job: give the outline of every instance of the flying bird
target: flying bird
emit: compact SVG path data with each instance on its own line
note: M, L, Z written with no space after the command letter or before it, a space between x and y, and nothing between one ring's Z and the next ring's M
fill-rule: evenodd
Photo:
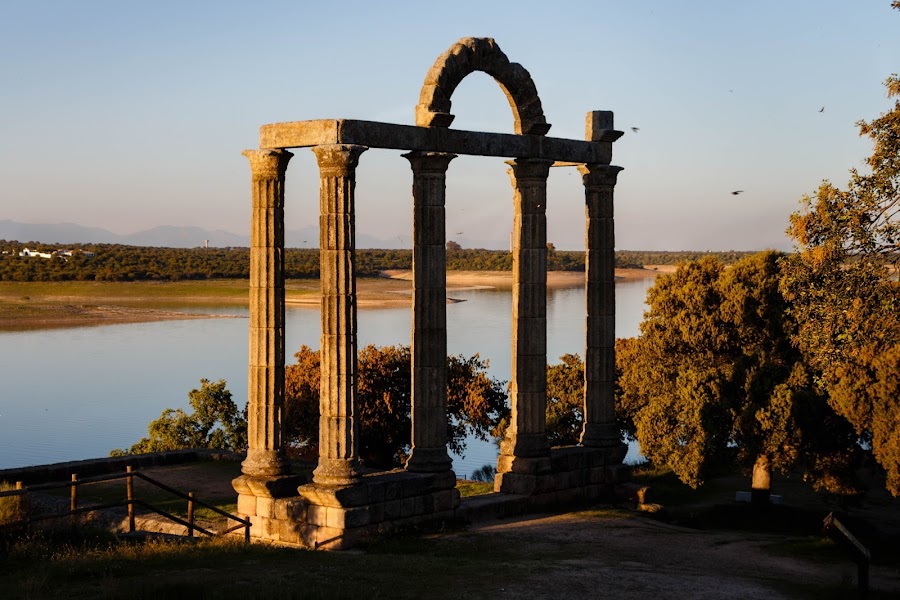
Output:
M731 192L732 195L738 195L742 193L743 193L744 190L736 190Z
M820 113L824 112L825 108L825 106L822 106L819 110L818 112Z
M640 128L638 127L631 127L631 130L636 133L639 132Z

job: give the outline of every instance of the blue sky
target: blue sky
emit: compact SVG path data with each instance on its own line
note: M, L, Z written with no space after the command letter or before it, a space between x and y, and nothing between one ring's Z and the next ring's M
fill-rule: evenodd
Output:
M530 70L554 136L582 139L587 110L613 110L625 135L615 146L614 163L624 167L615 195L618 249L789 249L784 233L789 213L826 178L843 186L871 149L853 124L889 109L881 82L900 69L900 15L887 0L831 1L822 0L583 2L236 2L0 1L0 218L36 223L73 222L128 233L158 225L194 225L243 233L249 229L249 169L241 150L257 147L258 126L272 122L344 117L411 124L423 77L437 56L462 36L492 36L510 59ZM501 159L459 157L448 171L447 235L465 245L504 247L512 223L511 188ZM371 150L362 156L357 179L357 231L408 245L411 227L411 170L398 151ZM511 110L497 84L481 72L465 79L452 97L456 128L512 132ZM555 168L549 181L548 238L560 248L579 249L583 243L583 194L576 171ZM288 170L286 220L291 230L317 225L318 179L311 151L299 149Z

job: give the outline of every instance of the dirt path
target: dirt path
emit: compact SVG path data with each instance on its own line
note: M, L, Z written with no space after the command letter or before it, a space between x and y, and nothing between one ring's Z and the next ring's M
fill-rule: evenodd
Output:
M785 599L798 597L792 590L823 585L835 585L855 580L856 568L852 563L816 563L775 554L766 548L784 539L772 535L704 532L669 525L644 518L593 517L587 513L525 518L476 526L460 536L488 536L496 545L522 548L537 561L530 576L505 581L503 589L490 590L512 598L547 599L556 598L681 599L685 598L724 599ZM900 577L881 568L872 568L872 584L879 589L900 591Z
M791 551L791 544L809 542L808 538L741 531L703 531L669 524L627 510L602 508L565 514L537 515L477 523L461 531L427 536L443 556L463 556L473 545L497 548L491 573L476 573L477 585L464 586L466 598L527 598L531 600L564 598L671 599L762 599L817 598L818 590L844 587L852 593L857 574L855 563L832 555L802 557ZM176 488L194 491L198 497L220 497L232 494L230 481L239 471L239 463L221 462L150 469L145 472ZM878 564L871 567L871 586L885 597L900 596L900 569Z

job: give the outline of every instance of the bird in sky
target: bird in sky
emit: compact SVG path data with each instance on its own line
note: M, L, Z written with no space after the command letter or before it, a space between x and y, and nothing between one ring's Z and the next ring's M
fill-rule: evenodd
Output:
M738 195L742 193L743 193L744 190L736 190L731 192L732 195Z
M818 112L820 113L824 112L825 108L825 106L822 106L819 110Z
M639 132L640 128L638 127L631 127L631 130L636 133Z

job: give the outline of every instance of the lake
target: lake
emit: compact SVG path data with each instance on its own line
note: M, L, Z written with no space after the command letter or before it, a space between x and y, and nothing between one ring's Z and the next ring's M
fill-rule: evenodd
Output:
M199 319L18 332L0 333L0 375L0 469L107 456L111 448L127 448L147 433L147 424L167 408L189 408L187 395L204 378L214 381L225 378L237 404L244 405L247 391L248 334L247 308L237 307L197 309L202 312L238 315L244 318ZM511 291L499 289L450 290L449 296L465 301L447 305L449 354L477 354L489 360L491 376L509 381L511 370ZM564 353L583 353L584 287L547 290L548 360L553 364ZM361 309L358 314L358 346L410 343L411 315L409 308ZM646 291L653 278L617 282L617 337L636 336L642 316ZM287 308L286 315L287 362L302 344L318 349L320 332L319 310L308 308ZM484 464L496 462L496 443L470 440L464 457L454 456L454 469L459 476L467 476ZM637 457L637 447L631 447L627 460Z

